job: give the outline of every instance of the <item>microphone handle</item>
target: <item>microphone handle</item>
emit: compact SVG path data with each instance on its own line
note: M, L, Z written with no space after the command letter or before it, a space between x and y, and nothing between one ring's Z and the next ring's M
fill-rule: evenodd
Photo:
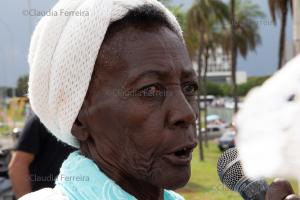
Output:
M249 179L247 179L241 184L237 191L239 191L240 195L242 196L244 200L265 200L266 193L269 187L266 181L262 180L259 180L253 181Z

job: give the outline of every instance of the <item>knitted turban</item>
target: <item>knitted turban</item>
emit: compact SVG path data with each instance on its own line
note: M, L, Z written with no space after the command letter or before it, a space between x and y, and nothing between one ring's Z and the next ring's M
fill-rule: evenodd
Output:
M79 147L78 141L71 135L71 129L81 107L88 89L93 70L98 53L108 28L111 23L123 18L130 10L146 5L153 7L164 14L171 27L182 40L182 31L174 15L159 2L156 0L60 0L52 9L49 15L43 17L37 25L31 39L28 59L30 67L29 86L28 94L33 111L37 114L41 121L49 130L53 134L59 139L64 142L75 147ZM78 16L78 12L83 13ZM77 12L77 16L73 13Z

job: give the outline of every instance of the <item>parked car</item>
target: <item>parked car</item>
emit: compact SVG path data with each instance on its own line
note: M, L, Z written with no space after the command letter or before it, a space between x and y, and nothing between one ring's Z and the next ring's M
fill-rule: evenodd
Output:
M218 132L222 134L225 130L228 125L225 121L221 119L219 115L212 114L214 115L209 115L206 117L207 123L207 129L208 133L214 133Z
M218 146L221 151L227 150L227 149L235 147L235 139L236 133L235 131L230 129L230 130L225 131L223 134L219 139Z

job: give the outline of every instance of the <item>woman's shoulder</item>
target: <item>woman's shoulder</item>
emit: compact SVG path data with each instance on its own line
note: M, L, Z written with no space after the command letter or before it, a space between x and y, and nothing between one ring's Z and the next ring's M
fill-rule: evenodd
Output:
M165 190L164 195L164 200L185 200L182 196L175 192L170 190Z
M40 190L39 190L35 192L30 193L26 195L25 195L18 200L22 200L56 200L70 200L57 188L45 188Z
M62 191L59 190L59 188L45 188L34 192L30 193L20 198L19 200L55 200L69 200L68 197L65 196ZM164 195L164 200L184 200L184 198L180 195L174 192L175 191L165 190Z

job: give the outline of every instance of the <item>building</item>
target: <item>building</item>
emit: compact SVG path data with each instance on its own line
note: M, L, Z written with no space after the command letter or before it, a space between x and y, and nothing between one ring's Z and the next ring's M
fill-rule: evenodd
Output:
M218 48L215 53L215 56L210 56L208 63L207 76L207 80L216 83L231 83L231 74L229 58L228 56L224 54L221 48ZM236 74L236 80L237 84L241 84L247 82L247 73L244 71L237 71ZM194 62L193 65L195 70L197 71L198 66L196 62ZM201 73L205 73L203 69Z
M294 52L294 56L300 54L300 1L298 0L293 0L293 39L294 49L293 47ZM300 186L299 187L300 189Z

